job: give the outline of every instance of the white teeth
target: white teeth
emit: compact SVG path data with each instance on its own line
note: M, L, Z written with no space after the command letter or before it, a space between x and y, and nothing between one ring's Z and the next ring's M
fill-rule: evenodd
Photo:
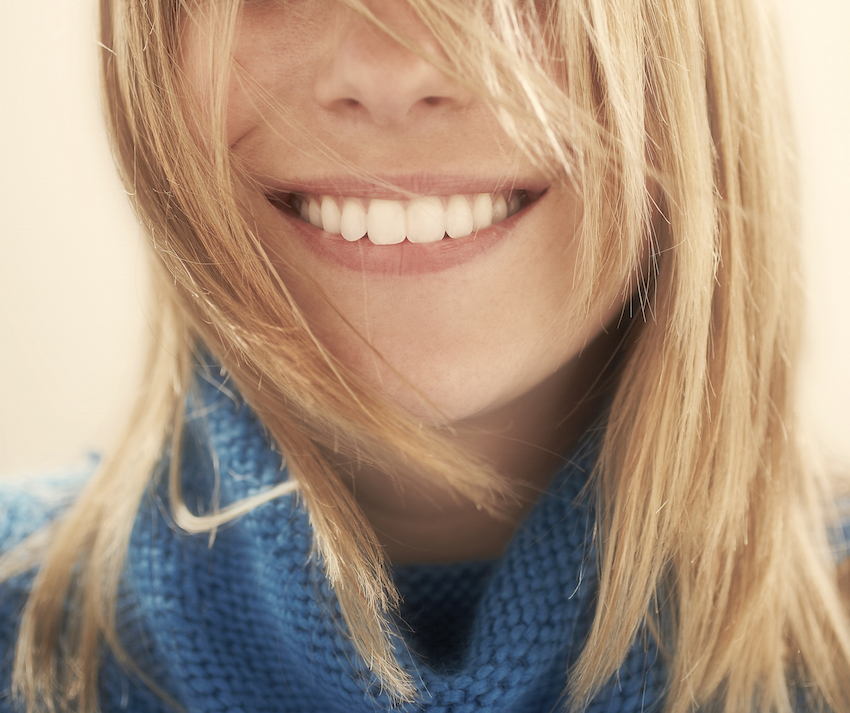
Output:
M504 192L496 194L482 193L469 196L460 193L449 197L428 196L415 198L406 203L397 200L346 198L338 199L328 195L295 195L291 203L303 219L318 229L334 234L341 234L345 240L353 242L367 236L372 243L379 245L399 244L407 238L412 243L431 243L440 241L447 235L452 238L462 238L502 221L519 211L523 204L524 192Z
M483 193L476 196L472 208L473 230L477 231L487 227L493 223L493 204L490 194Z
M322 218L320 205L317 200L311 199L309 200L308 215L308 219L311 224L318 229L322 229Z
M452 238L458 238L465 237L471 233L473 229L473 218L468 199L463 195L454 195L449 200L446 212L446 234Z
M493 223L501 222L507 218L507 203L503 195L499 195L493 205Z
M400 202L392 200L372 199L367 212L367 232L372 243L380 245L387 245L401 243L406 237L406 212L404 207Z
M330 233L339 234L341 231L341 212L335 200L328 196L323 196L321 200L321 213L322 229Z
M345 199L342 207L340 226L340 231L344 239L348 241L356 241L366 235L367 229L366 212L359 200L355 199Z
M446 231L446 212L439 197L421 197L411 200L407 210L407 237L410 242L417 243L425 243L436 242L442 239Z

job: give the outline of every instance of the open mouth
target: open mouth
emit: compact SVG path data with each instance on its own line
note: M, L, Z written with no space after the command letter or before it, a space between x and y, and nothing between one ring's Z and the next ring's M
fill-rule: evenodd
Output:
M287 192L266 196L272 204L318 229L353 242L366 238L375 245L393 245L406 241L418 244L435 243L447 238L454 239L464 238L504 221L538 199L543 193L524 190L511 190L491 193L457 194L446 196L423 196L405 200L350 197Z

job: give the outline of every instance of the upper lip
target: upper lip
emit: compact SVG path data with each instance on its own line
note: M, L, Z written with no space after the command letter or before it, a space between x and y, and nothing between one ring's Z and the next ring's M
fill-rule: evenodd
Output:
M257 176L257 181L267 195L279 196L290 193L341 196L356 198L372 198L399 200L420 195L443 196L463 194L494 193L509 190L523 190L534 193L542 193L548 188L549 182L539 177L502 176L497 177L423 173L391 176L357 176L347 175L295 178L283 180Z

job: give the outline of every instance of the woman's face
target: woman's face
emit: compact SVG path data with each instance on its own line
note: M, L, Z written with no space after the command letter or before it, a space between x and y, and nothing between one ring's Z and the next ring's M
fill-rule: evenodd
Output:
M248 195L249 207L266 249L315 331L334 353L378 389L427 422L458 421L493 411L526 393L570 363L621 309L622 284L610 285L592 312L576 314L573 290L582 210L580 199L570 189L550 183L511 143L481 98L333 0L246 1L239 28L227 107L227 132L231 152L264 189ZM366 4L380 20L440 58L440 45L401 0L370 0ZM185 34L185 65L201 79L206 55L202 30L193 25Z

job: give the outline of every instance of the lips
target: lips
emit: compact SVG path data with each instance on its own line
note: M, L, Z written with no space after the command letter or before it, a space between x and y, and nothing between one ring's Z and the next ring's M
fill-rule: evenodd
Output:
M391 196L385 191L369 191L359 186L349 190L322 191L325 186L306 186L302 188L286 186L283 190L267 190L266 198L305 241L308 248L323 259L351 269L397 275L430 272L449 268L487 252L509 235L511 229L547 190L539 187L505 190L448 193L431 195Z

